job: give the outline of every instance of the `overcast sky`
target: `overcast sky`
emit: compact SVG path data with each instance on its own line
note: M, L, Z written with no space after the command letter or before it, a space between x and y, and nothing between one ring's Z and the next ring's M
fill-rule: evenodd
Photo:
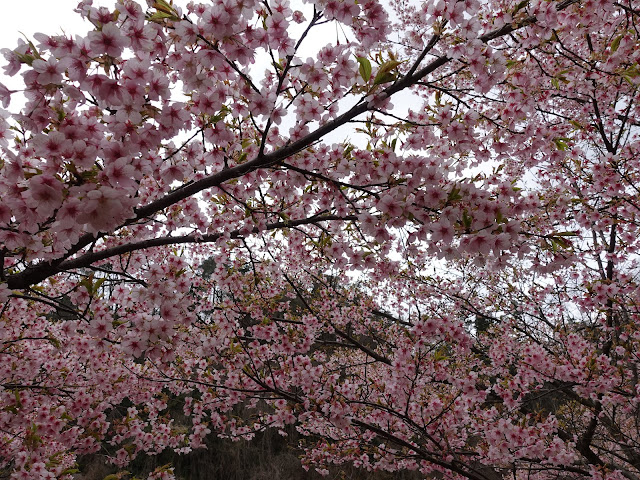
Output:
M33 40L33 34L39 32L51 35L59 34L63 31L73 35L88 32L90 24L84 22L78 14L73 11L78 4L78 0L1 0L0 17L0 49L6 48L13 49L17 46L17 41L23 34ZM4 76L4 72L0 68L0 82L5 84L10 88L18 88L21 80L19 76L9 79ZM0 56L0 67L5 65L4 57ZM95 4L109 4L101 1Z
M2 2L2 7L0 13L0 48L13 48L16 44L17 38L21 36L20 31L29 37L38 32L53 34L58 34L62 31L75 34L88 29L83 27L83 23L79 15L72 10L78 5L78 0L11 0Z

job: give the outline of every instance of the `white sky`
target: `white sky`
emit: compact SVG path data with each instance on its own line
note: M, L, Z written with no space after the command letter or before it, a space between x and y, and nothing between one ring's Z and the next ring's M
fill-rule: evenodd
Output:
M19 38L24 38L22 34L32 40L33 34L39 32L51 35L56 35L64 32L71 35L84 34L90 30L91 24L83 21L79 14L73 11L77 6L80 0L0 0L2 7L0 14L0 49L8 48L15 49ZM18 73L14 78L8 78L4 76L4 72L0 69L0 83L4 83L8 88L19 88L21 84L21 78ZM97 6L115 4L115 0L101 0L93 2ZM0 67L6 64L4 57L0 56Z
M2 7L2 15L0 15L0 48L14 48L21 31L27 36L31 36L37 32L52 34L58 34L63 30L68 33L79 33L89 28L83 26L82 18L72 10L78 5L78 0L4 0Z

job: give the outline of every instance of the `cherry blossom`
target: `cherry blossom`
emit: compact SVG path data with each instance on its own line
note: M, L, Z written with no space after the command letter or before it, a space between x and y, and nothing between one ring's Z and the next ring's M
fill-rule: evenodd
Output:
M119 57L124 47L128 46L129 40L124 36L118 26L111 22L104 24L98 31L88 33L88 38L90 47L93 52L98 55L103 54L113 57Z
M88 21L86 36L38 35L3 50L6 75L20 74L25 87L16 92L0 85L3 108L19 94L26 100L22 111L0 112L0 403L0 469L12 478L69 478L80 456L98 454L123 471L136 459L170 450L182 455L203 446L207 436L249 440L262 430L292 425L305 437L303 464L327 475L347 463L357 468L456 479L638 478L638 466L638 292L638 152L639 144L637 2L428 0L423 3L335 0L265 2L218 0L202 3L120 0L111 9L83 0L75 11ZM139 473L150 478L180 478L171 464Z

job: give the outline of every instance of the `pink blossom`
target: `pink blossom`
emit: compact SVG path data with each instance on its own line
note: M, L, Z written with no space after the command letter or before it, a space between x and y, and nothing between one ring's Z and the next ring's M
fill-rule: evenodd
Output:
M159 121L164 127L173 130L180 130L188 128L190 119L189 113L185 108L185 104L180 102L173 102L167 104L163 107Z
M113 57L118 57L122 52L125 47L129 46L130 42L127 37L123 36L120 29L113 23L107 23L98 31L90 32L88 37L93 55L100 55L104 54Z
M403 204L396 198L390 194L386 194L378 201L377 206L381 212L385 213L392 217L397 217L401 216L404 210Z
M4 49L0 50L4 57L9 63L4 67L5 74L8 76L14 76L21 68L21 56L24 55L32 54L30 45L21 38L18 41L18 46L15 50Z
M11 94L16 92L13 90L9 90L4 84L0 83L0 101L1 101L4 108L6 108L9 106L11 98Z
M9 298L12 293L12 291L8 288L7 284L3 282L4 283L0 283L0 304L3 304L9 300Z
M114 161L110 162L103 172L105 179L114 187L118 185L123 188L131 189L137 185L135 177L136 176L134 167L130 164L130 159L125 157L121 157Z
M431 225L430 229L432 233L431 232L431 237L432 241L442 241L446 245L452 242L455 231L452 225L445 221L441 221Z
M45 158L58 157L72 144L69 140L66 140L65 135L57 131L53 131L46 135L39 135L34 138L33 143L35 145L37 154Z
M64 228L69 228L76 225L78 216L82 210L82 204L80 200L74 197L68 197L63 204L58 210L56 216L56 221L59 227Z
M47 61L40 59L35 59L32 64L33 69L38 73L37 82L42 85L55 84L61 83L63 74L65 70L65 65L54 57L50 57Z
M106 187L99 188L101 189L89 191L86 195L83 204L82 212L76 217L78 222L85 225L86 230L91 233L107 232L114 228L122 221L131 215L130 201L122 196L121 192L114 188Z
M204 35L211 35L218 39L221 39L231 34L233 25L230 15L220 6L215 6L207 9L201 16L198 25Z
M29 188L24 194L25 201L28 206L36 210L41 218L45 218L51 215L61 204L63 196L63 186L61 182L52 175L44 174L33 176L29 181Z

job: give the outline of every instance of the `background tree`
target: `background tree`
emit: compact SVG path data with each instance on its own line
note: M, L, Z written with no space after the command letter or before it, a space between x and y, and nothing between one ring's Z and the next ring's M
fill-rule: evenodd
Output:
M72 474L76 455L97 452L123 468L141 453L190 452L210 433L229 438L248 438L265 429L295 425L299 433L323 440L308 447L304 461L324 473L328 464L347 462L367 470L410 471L450 478L639 478L638 411L637 212L638 206L638 5L632 1L428 1L420 4L322 1L311 3L224 1L180 6L157 0L147 6L124 0L107 10L81 1L77 10L94 26L85 38L40 35L5 52L8 75L23 71L27 103L20 113L2 116L0 239L2 243L0 385L0 459L11 478L56 478ZM177 424L167 403L181 397L187 424ZM154 471L152 478L171 478L170 466ZM207 258L211 267L203 278L197 268ZM1 88L5 108L14 92Z

